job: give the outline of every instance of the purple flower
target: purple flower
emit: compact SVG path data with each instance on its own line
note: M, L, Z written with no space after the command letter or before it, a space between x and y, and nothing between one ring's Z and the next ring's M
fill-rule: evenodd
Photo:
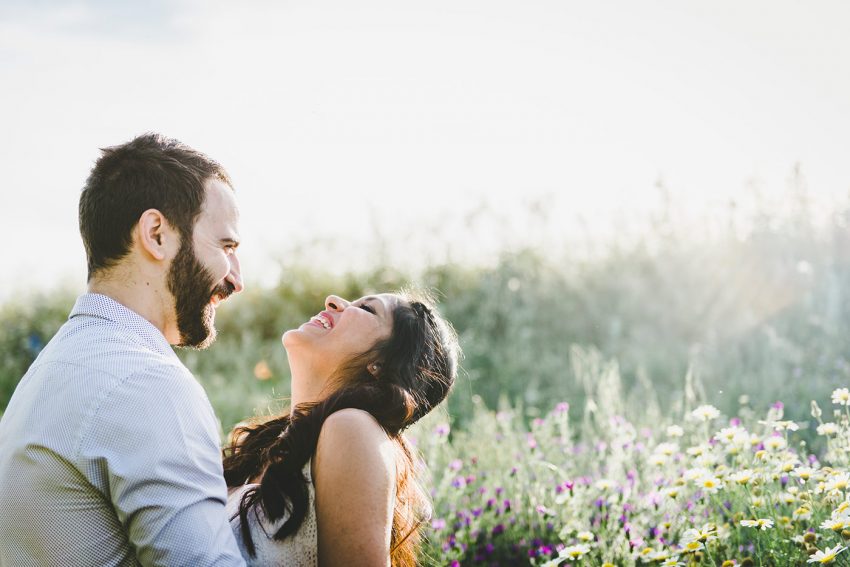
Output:
M463 464L461 460L459 459L454 459L449 465L449 469L453 471L457 471L461 469Z
M445 528L446 526L446 521L443 519L436 519L432 521L432 528L436 530L441 530Z
M492 535L495 536L504 533L506 527L502 524L497 524L492 530Z
M553 411L553 413L560 414L560 413L564 413L569 411L570 405L568 402L559 402L555 407Z

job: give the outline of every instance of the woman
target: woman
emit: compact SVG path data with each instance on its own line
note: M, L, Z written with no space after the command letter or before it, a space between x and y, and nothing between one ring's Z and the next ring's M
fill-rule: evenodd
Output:
M228 508L236 537L249 565L370 565L415 566L421 525L431 512L428 500L416 482L413 453L401 432L439 404L447 396L456 376L458 350L455 334L427 301L405 294L380 294L350 302L333 295L325 299L326 310L282 336L292 374L291 411L268 422L236 428L224 459L225 477L230 488Z

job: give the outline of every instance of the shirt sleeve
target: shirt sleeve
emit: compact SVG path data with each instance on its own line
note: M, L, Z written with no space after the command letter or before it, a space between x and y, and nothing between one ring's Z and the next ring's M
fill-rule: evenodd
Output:
M110 500L140 563L146 566L245 566L225 513L227 490L223 476L217 420L202 388L185 368L174 365L160 365L131 375L106 396L94 415L80 443L80 459L86 475L102 475L99 484L106 487L106 497Z

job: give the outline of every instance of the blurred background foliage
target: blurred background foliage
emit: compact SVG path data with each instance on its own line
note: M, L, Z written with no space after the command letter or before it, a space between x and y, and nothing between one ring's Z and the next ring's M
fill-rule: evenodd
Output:
M320 311L327 293L351 297L413 285L437 291L441 309L458 331L464 353L463 370L447 409L454 423L462 426L475 404L520 406L530 419L564 400L580 408L588 389L576 371L575 348L590 349L618 365L620 395L639 411L682 411L686 381L699 397L732 414L745 394L754 408L779 400L801 402L785 407L788 418L803 419L811 398L825 398L833 388L847 385L850 366L850 207L837 205L817 219L800 187L790 192L791 206L756 211L743 222L733 214L701 224L677 222L675 209L661 208L639 230L594 243L594 254L579 254L573 240L557 238L560 219L545 218L530 210L531 220L550 224L540 242L505 247L495 260L476 262L440 261L414 269L379 252L372 265L338 274L312 262L309 246L281 259L281 277L277 285L253 286L218 310L219 339L207 352L181 351L180 356L205 386L225 430L251 414L279 411L285 404L289 375L280 335ZM19 378L67 316L76 294L56 288L18 296L0 307L0 410L5 407ZM455 236L447 248L464 240Z

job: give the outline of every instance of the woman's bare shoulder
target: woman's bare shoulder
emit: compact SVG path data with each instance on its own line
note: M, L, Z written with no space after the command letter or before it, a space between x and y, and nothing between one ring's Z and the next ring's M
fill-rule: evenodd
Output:
M352 455L360 455L362 459L372 460L379 457L379 461L385 461L385 457L394 457L394 444L376 419L366 411L353 408L346 408L333 413L326 419L321 428L317 450L317 459L337 461Z

